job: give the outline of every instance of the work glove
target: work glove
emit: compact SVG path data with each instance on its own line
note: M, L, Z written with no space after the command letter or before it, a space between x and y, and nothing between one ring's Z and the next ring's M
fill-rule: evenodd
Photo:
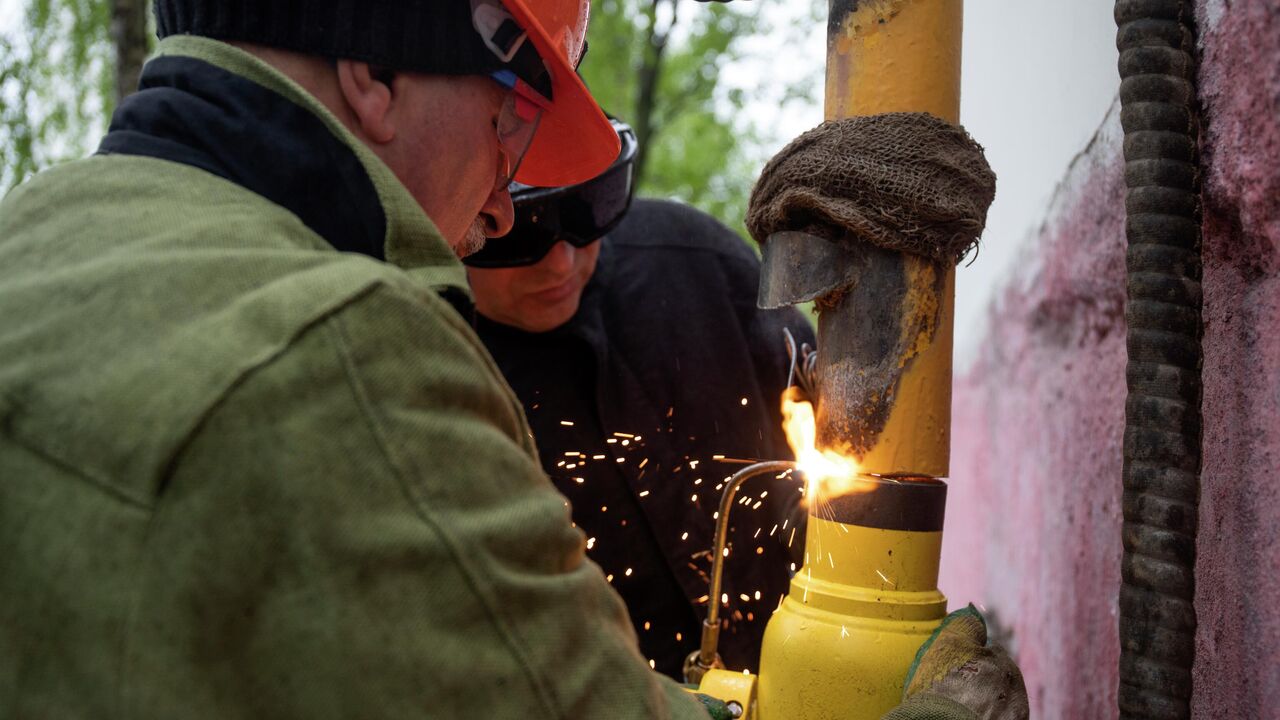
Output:
M694 691L694 686L685 686L703 706L712 720L735 720L738 716L725 702L706 694Z
M1029 716L1028 698L1020 670L1002 647L988 645L985 619L972 604L965 608L949 614L916 655L906 677L902 704L882 717L882 720L1026 720Z

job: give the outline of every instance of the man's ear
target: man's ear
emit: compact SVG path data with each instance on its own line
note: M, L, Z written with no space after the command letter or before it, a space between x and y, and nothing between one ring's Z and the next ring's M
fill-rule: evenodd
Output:
M384 75L380 76L368 63L343 59L336 61L341 92L346 103L358 121L361 129L368 139L379 144L389 142L395 137L396 129L391 112L392 97L391 78Z

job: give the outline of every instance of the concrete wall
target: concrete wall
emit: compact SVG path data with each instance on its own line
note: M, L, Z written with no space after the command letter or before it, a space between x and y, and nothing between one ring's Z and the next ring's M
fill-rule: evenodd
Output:
M951 494L944 548L942 589L955 601L975 600L987 609L1024 668L1035 718L1103 718L1116 716L1117 600L1119 583L1121 442L1125 391L1123 183L1118 106L1113 106L1092 142L1069 167L1041 230L1005 279L989 312L990 325L973 365L956 383ZM1280 7L1272 0L1207 0L1198 7L1202 49L1201 94L1205 114L1204 447L1196 603L1199 621L1193 707L1195 718L1264 718L1280 714L1280 420Z

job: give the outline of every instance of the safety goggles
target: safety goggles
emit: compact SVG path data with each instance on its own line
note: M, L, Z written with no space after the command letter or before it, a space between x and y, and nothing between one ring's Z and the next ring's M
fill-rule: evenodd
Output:
M510 70L501 70L491 73L491 78L509 91L498 116L496 131L502 152L499 160L496 187L503 188L511 184L535 135L543 114L550 104L549 100L526 83Z
M616 120L612 123L621 141L621 151L617 159L606 171L586 182L563 188L533 188L517 184L510 185L516 217L512 231L505 236L489 239L483 249L464 258L463 263L478 268L520 267L535 264L544 258L556 243L562 240L577 248L583 248L598 240L617 225L628 210L633 194L633 167L637 146L635 135L629 126Z

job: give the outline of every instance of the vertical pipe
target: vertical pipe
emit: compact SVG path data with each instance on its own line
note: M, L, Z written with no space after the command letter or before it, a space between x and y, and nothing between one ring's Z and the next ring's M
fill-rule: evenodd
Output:
M1118 701L1121 717L1175 720L1189 718L1195 644L1194 571L1199 485L1201 425L1200 404L1201 327L1199 167L1195 77L1194 9L1191 0L1117 0L1115 7L1126 168L1127 304L1127 388L1123 481L1123 553L1119 627L1121 649Z
M911 254L881 249L864 243L805 245L801 238L781 233L767 242L762 302L787 301L786 287L806 284L796 277L820 278L826 294L818 299L817 444L855 456L865 474L913 478L911 483L869 477L848 497L819 501L810 508L803 566L794 576L790 592L768 624L762 650L759 696L760 720L804 720L833 717L855 720L878 718L901 701L902 681L918 649L945 615L946 599L936 588L946 485L935 479L949 475L952 329L954 301L954 268ZM927 112L953 123L958 121L962 0L829 0L826 117L832 119L896 112ZM831 285L826 281L849 276L851 270L855 282Z
M819 444L852 452L867 473L898 476L947 477L949 470L952 332L954 309L954 269L905 252L869 252L863 282L830 307L819 302L819 387L822 400L817 410ZM827 120L892 112L927 112L952 123L958 122L963 0L831 0L828 25L825 113Z

